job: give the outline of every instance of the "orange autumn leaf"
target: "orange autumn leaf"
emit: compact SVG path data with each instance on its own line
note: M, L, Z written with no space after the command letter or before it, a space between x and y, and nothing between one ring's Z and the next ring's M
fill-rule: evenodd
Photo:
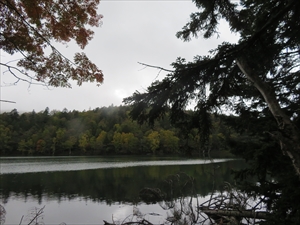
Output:
M74 39L78 46L83 50L92 38L94 33L89 27L98 27L101 23L102 15L97 14L97 8L99 4L100 0L82 0L78 1L58 0L6 0L0 2L0 29L1 33L0 42L0 49L11 55L19 53L24 57L14 66L1 62L1 66L6 67L17 79L29 82L35 81L42 82L46 85L68 87L70 86L69 80L76 80L79 86L84 82L96 82L99 86L103 81L103 72L92 62L88 58L84 53L76 53L73 60L66 58L54 47L53 43L58 42L66 43ZM45 49L51 49L51 53L47 55Z

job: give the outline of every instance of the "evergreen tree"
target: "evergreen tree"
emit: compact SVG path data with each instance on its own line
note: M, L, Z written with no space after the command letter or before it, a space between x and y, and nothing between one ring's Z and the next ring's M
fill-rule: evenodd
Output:
M170 73L161 81L153 82L145 93L136 92L130 97L123 99L125 103L134 105L130 115L140 122L148 122L153 123L155 119L159 118L170 109L170 118L173 123L188 126L190 130L195 127L199 129L203 144L208 141L211 130L211 113L221 114L230 112L238 116L242 119L238 124L230 123L246 135L253 135L251 141L231 140L235 147L240 150L240 154L254 161L251 173L259 177L260 187L256 187L255 192L266 196L270 209L279 220L274 222L285 224L300 224L300 205L294 201L299 198L299 190L289 192L291 185L298 190L300 182L300 143L299 120L300 90L300 37L299 33L300 25L300 0L242 0L238 1L194 0L199 12L192 13L190 20L176 36L186 41L201 34L205 38L210 38L218 33L218 28L222 20L226 21L229 25L231 31L239 35L238 44L223 43L213 50L206 56L196 56L191 63L182 58L178 58L172 65L174 70L165 70ZM185 112L191 101L196 102L195 113L191 115ZM277 178L268 181L267 174ZM242 124L247 125L249 129L241 128Z

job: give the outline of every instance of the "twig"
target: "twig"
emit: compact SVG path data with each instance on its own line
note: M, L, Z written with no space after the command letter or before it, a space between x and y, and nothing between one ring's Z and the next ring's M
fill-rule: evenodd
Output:
M154 68L159 69L163 71L170 72L174 72L176 71L166 69L161 67L151 65L139 62L138 63L144 66Z
M43 213L43 209L45 208L45 206L40 209L39 210L33 218L28 224L29 225L37 218Z
M21 219L19 225L21 225L24 215L21 217Z
M15 103L17 102L6 100L1 100L0 98L0 102Z

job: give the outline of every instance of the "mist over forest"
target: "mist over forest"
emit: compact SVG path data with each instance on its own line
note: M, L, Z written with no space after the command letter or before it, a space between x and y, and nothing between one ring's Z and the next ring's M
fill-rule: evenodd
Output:
M215 156L226 157L232 156L230 149L225 143L237 139L237 133L233 128L221 121L217 115L211 115L213 127L208 145L201 147L200 142L200 135L196 128L192 129L188 132L184 131L174 124L171 124L167 116L156 121L153 125L147 124L140 124L136 121L132 120L129 115L130 110L130 106L109 106L81 112L74 110L69 112L66 108L62 111L52 110L48 108L40 112L31 111L33 112L20 113L15 109L10 112L0 113L0 131L1 155L20 155L24 156L31 155L100 155L123 154L133 154L148 155L157 154L161 155L165 154L190 155L203 155L211 154ZM193 114L193 111L187 111L186 114Z

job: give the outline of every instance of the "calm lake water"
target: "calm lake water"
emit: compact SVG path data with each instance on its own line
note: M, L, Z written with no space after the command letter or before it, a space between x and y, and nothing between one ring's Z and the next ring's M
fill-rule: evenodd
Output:
M222 189L224 181L234 183L231 170L245 167L244 160L218 159L210 160L164 157L13 157L0 157L0 189L1 203L6 209L6 224L19 224L22 216L24 215L23 224L27 224L29 211L35 207L40 208L45 205L43 221L46 225L63 223L70 224L103 224L103 220L110 221L121 221L133 212L136 207L151 221L160 222L164 221L166 213L158 204L148 204L139 199L139 191L145 187L165 189L165 181L171 174L184 173L195 178L195 188L198 198L206 199L211 191Z

